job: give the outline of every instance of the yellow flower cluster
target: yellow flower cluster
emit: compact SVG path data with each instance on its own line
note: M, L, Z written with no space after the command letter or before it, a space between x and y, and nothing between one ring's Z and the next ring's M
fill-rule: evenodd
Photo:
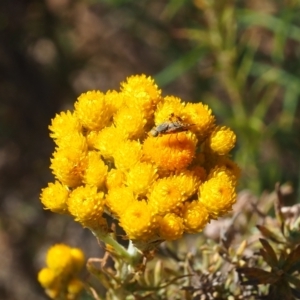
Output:
M121 227L125 230L127 237L143 248L158 241L179 239L184 233L195 233L201 231L210 219L219 217L229 212L236 199L236 187L240 169L228 156L236 141L235 132L224 126L217 126L211 109L203 103L186 103L174 96L163 97L153 79L144 75L130 76L121 86L120 91L109 91L105 93L98 91L90 91L79 96L72 111L63 112L55 116L50 127L51 135L57 146L51 160L51 168L56 179L55 183L51 183L41 192L41 200L45 208L58 213L68 213L84 226L93 229L106 226L106 216L110 215L117 219Z
M84 265L85 259L83 252L77 248L70 248L69 246L62 244L56 244L49 249L47 253L46 260L47 267L41 269L38 275L38 280L50 298L55 299L76 299L79 294L83 288L83 282L77 277Z

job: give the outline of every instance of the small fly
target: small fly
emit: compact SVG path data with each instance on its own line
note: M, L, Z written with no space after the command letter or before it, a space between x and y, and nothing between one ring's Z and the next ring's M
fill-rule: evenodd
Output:
M149 134L155 137L159 136L159 135L176 133L181 132L188 131L190 127L194 125L195 124L192 124L184 123L182 119L180 117L176 116L172 113L169 118L169 121L161 123L161 124L157 126L152 128Z

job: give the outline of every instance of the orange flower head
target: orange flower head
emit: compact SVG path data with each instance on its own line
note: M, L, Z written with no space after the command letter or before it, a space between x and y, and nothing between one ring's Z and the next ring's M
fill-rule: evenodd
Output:
M161 136L155 137L150 136L144 141L143 150L145 157L145 159L150 161L158 166L159 168L172 171L179 170L186 168L192 161L194 157L197 145L197 138L193 133L189 132L181 132L177 133L171 134L166 134Z
M200 182L201 182L205 181L207 177L207 173L204 167L198 165L194 165L194 166L190 168L190 170L194 175L195 176L196 176L199 181Z

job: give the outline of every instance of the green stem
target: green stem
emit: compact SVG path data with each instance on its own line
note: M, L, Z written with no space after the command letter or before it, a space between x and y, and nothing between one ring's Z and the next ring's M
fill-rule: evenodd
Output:
M112 237L111 234L108 233L99 229L90 229L92 232L96 237L99 243L101 241L111 246L117 254L121 257L128 263L131 265L132 265L135 260L133 256L127 252L127 250Z
M128 251L112 237L112 235L100 229L93 229L89 228L96 237L99 243L101 241L111 246L117 254L120 257L127 263L133 267L137 266L141 262L142 254L138 251L137 250L130 241L130 245L128 249Z

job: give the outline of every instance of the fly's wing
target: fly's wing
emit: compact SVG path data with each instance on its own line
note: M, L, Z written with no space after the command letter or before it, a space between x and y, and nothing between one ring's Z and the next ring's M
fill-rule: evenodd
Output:
M176 121L171 123L170 123L166 131L164 132L167 134L175 133L177 132L181 132L189 130L189 126L186 125L188 124L183 124L182 122Z
M169 127L169 123L165 122L166 123L163 123L151 129L150 134L154 137L155 137L162 133L162 134L166 132L167 131Z

